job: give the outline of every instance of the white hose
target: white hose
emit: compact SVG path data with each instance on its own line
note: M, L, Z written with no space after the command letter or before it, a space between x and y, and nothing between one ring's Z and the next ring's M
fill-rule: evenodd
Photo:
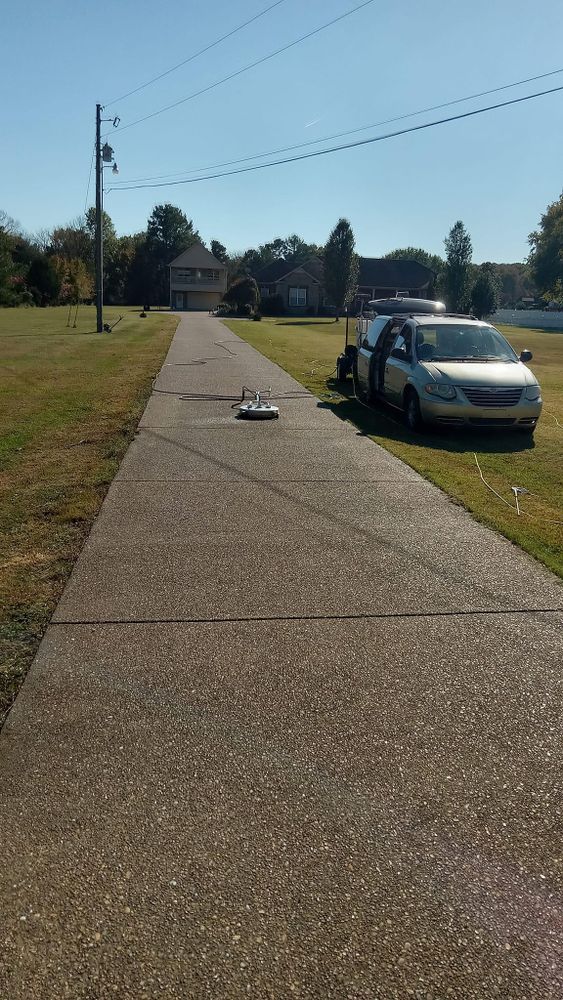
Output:
M515 506L510 503L485 480L476 453L474 453L475 460L479 473L481 479L485 486L502 502L512 510L517 512L517 515L523 515L533 520L563 525L563 521L547 518L538 517L520 509L518 502Z
M554 419L556 424L559 428L563 429L563 424L560 423L557 417L552 411L546 410L544 408L544 413L548 414L550 416Z

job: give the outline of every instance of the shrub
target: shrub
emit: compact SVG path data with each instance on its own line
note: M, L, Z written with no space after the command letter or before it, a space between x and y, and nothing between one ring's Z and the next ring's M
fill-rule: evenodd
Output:
M259 312L255 312L253 316L253 321L258 322L262 320L262 314Z
M273 294L275 295L265 296L261 302L261 313L265 316L282 316L286 313L283 297L279 294Z
M240 316L250 317L253 313L253 309L251 303L244 303L239 305L237 309L237 315Z
M223 297L223 301L239 308L250 304L251 308L256 308L260 301L260 297L258 287L254 278L249 276L242 277L233 282Z

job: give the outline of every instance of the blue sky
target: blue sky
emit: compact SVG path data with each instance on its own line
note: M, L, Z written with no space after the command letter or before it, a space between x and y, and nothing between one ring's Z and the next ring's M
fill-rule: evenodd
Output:
M143 124L111 135L122 181L192 169L356 128L563 66L563 3L559 0L425 0L378 0L306 42L198 98ZM378 256L398 246L416 245L441 254L446 231L461 217L472 235L475 260L516 261L527 254L527 235L563 187L563 91L528 103L357 149L239 176L177 187L107 193L105 206L120 233L143 230L154 203L172 201L192 217L204 239L219 238L232 252L294 232L323 244L338 216L350 218L361 254ZM0 162L0 205L30 231L65 223L83 212L93 139L95 103L109 101L163 71L268 6L273 0L170 1L158 5L147 0L50 0L22 0L16 5L2 1L4 30L0 68L2 156ZM360 0L288 0L222 45L137 94L108 108L125 124L208 85L355 6ZM562 75L459 107L461 111L563 83ZM439 113L416 117L404 125L440 118Z

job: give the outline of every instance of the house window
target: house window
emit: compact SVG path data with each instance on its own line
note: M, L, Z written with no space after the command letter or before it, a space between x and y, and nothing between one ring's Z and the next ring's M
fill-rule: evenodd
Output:
M289 287L289 307L305 307L307 304L307 295L308 289L305 287Z

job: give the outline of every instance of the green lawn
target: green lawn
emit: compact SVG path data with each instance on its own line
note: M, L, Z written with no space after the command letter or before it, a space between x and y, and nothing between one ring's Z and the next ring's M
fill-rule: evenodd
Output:
M384 407L368 408L355 401L350 379L344 387L333 381L331 375L344 341L345 321L281 318L261 321L227 320L228 327L282 367L330 406L339 417L352 422L386 449L399 457L468 508L476 518L501 532L563 577L563 525L550 522L563 520L562 488L563 480L563 333L500 327L517 351L529 347L535 356L530 365L542 386L544 411L532 442L524 435L487 431L461 432L450 429L428 431L420 435L411 434L403 426L399 415ZM512 504L513 498L510 486L525 486L533 495L522 500L522 508L533 517L519 516L487 490L480 480L474 457L476 452L486 480ZM354 323L351 319L349 338L355 344Z
M150 313L146 319L139 318L139 310L107 308L103 320L112 323L122 313L124 317L111 334L95 334L95 309L81 306L76 328L67 325L68 309L0 309L0 713L9 705L26 671L72 567L135 428L178 321L169 314Z

